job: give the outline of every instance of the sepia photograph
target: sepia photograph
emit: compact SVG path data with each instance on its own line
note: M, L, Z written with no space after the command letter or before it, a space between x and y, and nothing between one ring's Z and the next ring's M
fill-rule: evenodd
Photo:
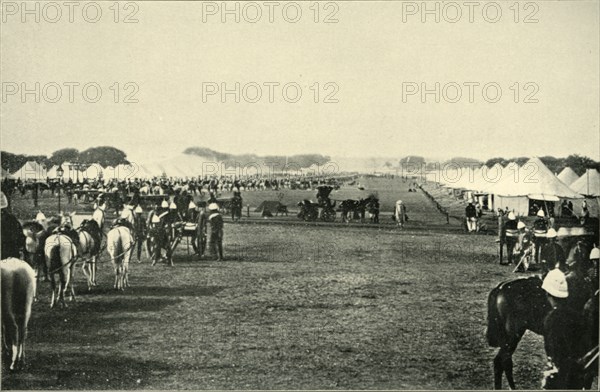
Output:
M599 390L600 189L600 2L593 0L404 1L400 0L195 1L191 0L0 0L1 326L0 390L11 390Z

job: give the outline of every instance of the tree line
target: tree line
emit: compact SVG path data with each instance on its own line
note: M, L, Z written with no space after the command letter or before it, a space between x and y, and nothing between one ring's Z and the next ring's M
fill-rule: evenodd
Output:
M286 156L280 155L273 155L261 156L254 154L234 154L218 152L209 148L201 147L191 147L184 150L184 154L194 155L220 162L233 166L237 164L243 166L251 164L262 164L269 165L275 168L293 167L294 168L307 168L314 164L321 166L330 161L330 157L319 154L303 154Z
M118 149L110 146L91 147L83 151L73 148L66 148L60 149L54 152L49 156L43 155L36 155L16 154L4 151L0 151L0 159L1 167L11 173L18 170L28 161L34 161L49 168L55 165L59 165L65 162L77 162L89 165L93 163L98 163L104 167L109 166L116 166L120 164L128 164L126 153Z

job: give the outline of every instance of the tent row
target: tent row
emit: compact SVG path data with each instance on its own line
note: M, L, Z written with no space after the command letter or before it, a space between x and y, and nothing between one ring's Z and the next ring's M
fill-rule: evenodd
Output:
M195 178L199 176L267 176L273 174L273 168L259 163L253 163L242 166L233 166L220 162L198 156L182 154L173 158L157 162L121 164L115 167L103 167L98 164L93 164L82 170L78 170L76 165L64 161L60 166L63 171L62 177L63 181L82 182L86 179L123 180L138 178L147 179L155 177ZM11 178L24 180L45 181L49 179L57 179L59 166L55 165L48 169L34 161L28 161L18 170L11 174L2 172L2 178ZM334 168L325 165L321 166L315 164L307 168L301 169L290 166L287 174L318 175L335 172Z
M566 168L558 176L551 172L540 159L534 157L520 167L514 161L505 167L497 164L490 168L485 165L477 169L456 167L427 174L428 180L437 182L447 188L464 191L468 200L475 200L493 210L501 209L513 211L519 215L528 215L531 209L532 204L536 203L538 207L553 208L556 215L560 215L560 203L564 200L571 201L580 200L586 197L600 197L600 173L593 169L588 169L580 178L571 168Z

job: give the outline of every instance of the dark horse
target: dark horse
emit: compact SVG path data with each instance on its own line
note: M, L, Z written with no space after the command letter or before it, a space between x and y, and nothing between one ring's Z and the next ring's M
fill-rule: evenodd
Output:
M338 211L341 211L342 222L347 222L354 219L360 219L361 222L363 222L365 217L366 205L365 201L363 199L357 200L348 199L341 202L338 206Z
M515 390L512 356L527 329L542 336L544 320L551 308L546 296L546 292L541 288L542 280L538 275L527 278L521 278L504 281L494 288L488 296L488 325L486 333L488 344L492 347L499 347L499 351L494 359L494 389L500 389L502 385L502 375L505 374L510 388ZM569 257L583 261L589 256L589 251L585 245L580 242L569 251Z

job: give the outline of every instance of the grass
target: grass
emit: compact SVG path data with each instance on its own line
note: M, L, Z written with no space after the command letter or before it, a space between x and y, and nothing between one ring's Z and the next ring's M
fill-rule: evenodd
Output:
M27 365L22 372L2 375L2 389L490 389L493 385L492 361L495 351L485 341L487 292L499 282L515 276L508 267L498 265L494 236L464 235L453 230L458 226L425 228L444 218L421 193L408 193L406 184L376 179L370 187L377 187L385 207L400 197L408 204L409 227L401 232L388 224L379 227L304 225L249 220L244 224L225 225L225 261L196 260L181 244L172 269L163 264L152 267L147 260L131 264L131 288L124 292L112 291L112 272L105 255L99 267L99 287L87 292L79 267L76 272L77 301L62 309L49 309L50 285L41 284L39 302L35 303L26 347ZM515 356L515 376L519 388L539 388L544 357L541 337L527 333ZM15 200L14 210L25 213L24 200Z

